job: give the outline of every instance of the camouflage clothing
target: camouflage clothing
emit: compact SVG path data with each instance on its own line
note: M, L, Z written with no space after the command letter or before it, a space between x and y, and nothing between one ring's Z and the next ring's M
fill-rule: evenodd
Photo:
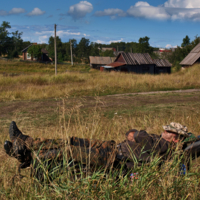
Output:
M163 128L164 130L179 134L184 136L185 137L189 137L187 127L180 124L181 123L171 122L170 125L163 126Z
M158 135L152 134L148 134L146 131L143 130L139 131L135 131L134 136L135 142L126 140L123 142L119 144L121 151L122 155L127 158L127 160L126 164L128 168L132 168L134 165L135 160L140 165L143 163L150 162L152 158L156 156L157 155L160 157L165 158L169 153L168 149L173 149L173 143L171 143L165 140Z
M126 135L127 136L132 132L134 132L134 138L135 142L126 140L118 145L116 145L115 141L106 141L94 140L72 137L67 140L57 139L44 139L40 138L34 139L27 135L23 135L21 131L17 127L15 122L11 122L9 132L11 141L6 141L4 145L7 154L14 157L18 159L20 163L19 169L28 167L32 164L35 159L38 162L42 161L46 161L51 164L55 161L62 162L64 157L67 162L71 162L92 167L105 168L113 166L115 167L120 165L121 163L125 162L128 169L134 167L134 162L136 161L140 164L150 162L152 157L154 157L157 155L163 159L165 159L169 152L174 149L173 143L168 142L160 136L152 134L148 134L147 132L142 130L138 131L135 129L130 130ZM200 152L200 149L197 150Z

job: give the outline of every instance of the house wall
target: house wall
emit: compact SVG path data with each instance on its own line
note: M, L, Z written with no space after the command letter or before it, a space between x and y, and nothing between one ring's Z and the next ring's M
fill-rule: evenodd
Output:
M27 53L23 52L23 60L26 60L26 54Z
M155 74L166 73L170 74L171 72L171 67L155 67Z
M91 64L91 67L96 69L100 69L101 66L105 66L107 64Z
M148 73L150 74L154 74L155 65L127 65L119 67L120 72L121 71L128 72L132 72L142 74Z

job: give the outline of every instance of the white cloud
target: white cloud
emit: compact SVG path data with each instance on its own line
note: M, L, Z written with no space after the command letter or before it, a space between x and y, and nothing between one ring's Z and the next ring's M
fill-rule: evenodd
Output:
M106 9L103 11L97 11L94 16L110 16L112 20L113 19L117 17L123 17L127 16L131 17L140 18L152 19L161 20L187 20L200 21L200 0L167 0L163 5L153 6L148 3L149 2L143 1L139 1L134 4L136 5L132 5L127 11L124 11L120 9L115 8Z
M112 8L110 9L106 9L103 11L97 11L95 14L95 16L109 16L113 19L117 18L115 17L117 16L122 17L126 16L126 14L123 10L119 9L116 9Z
M39 42L37 42L42 44L43 43L48 43L49 36L45 35L43 36L39 36Z
M146 6L144 7L150 6L150 4L146 2L140 1L136 3L135 6L136 7L143 7Z
M26 15L31 16L37 16L42 15L46 12L44 11L43 11L38 8L34 8L31 12Z
M168 1L164 3L164 7L168 7L179 8L200 8L200 1L198 0L168 0Z
M107 43L113 43L122 42L123 40L123 38L119 39L121 40L112 40Z
M13 15L24 13L26 12L25 9L21 8L13 8L8 12L4 10L0 10L0 16Z
M168 44L167 43L166 48L177 48L177 44L176 46L170 45L172 44Z
M91 35L83 34L84 38L85 37L89 36L88 37Z
M24 10L26 9L20 8L12 8L9 12L9 14L19 14L27 12Z
M82 34L79 32L74 32L59 30L61 31L57 31L57 35L60 37L62 37L67 35L71 35L78 36Z
M170 17L170 16L165 10L165 8L161 7L157 7L151 6L146 2L137 2L135 5L130 7L127 11L128 15L134 17L144 18L151 19L158 19L162 20L165 19L169 19Z
M108 43L107 42L100 40L96 40L95 43L104 44Z
M70 6L70 7L68 11L68 15L70 15L74 20L79 19L85 17L87 13L91 13L93 9L93 5L90 2L86 1L80 1L80 2L74 5Z

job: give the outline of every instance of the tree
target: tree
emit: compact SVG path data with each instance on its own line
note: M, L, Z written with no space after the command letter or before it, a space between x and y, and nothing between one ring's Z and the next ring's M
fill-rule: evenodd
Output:
M139 39L139 43L138 50L139 53L148 53L149 51L150 45L149 44L149 40L150 38L146 36L144 37Z
M90 47L89 45L90 43L89 39L87 39L83 37L80 41L78 45L77 53L79 58L84 58L89 59Z
M56 42L57 50L58 62L62 62L64 59L64 55L66 54L66 50L63 48L63 44L60 38L58 37L60 36L56 36ZM49 43L48 47L49 57L53 59L54 60L55 60L55 56L54 45L54 37L51 36L49 39L48 43Z
M91 42L90 47L90 56L99 56L99 45L96 43Z
M7 54L10 48L11 42L11 38L10 40L9 34L10 34L7 29L10 28L11 28L10 23L5 21L3 21L1 26L0 27L0 55L5 54L3 55Z
M42 47L39 45L32 45L30 48L29 46L28 53L32 55L30 56L32 56L38 59L40 58L42 54L41 49L42 51Z
M103 52L101 50L100 55L100 56L109 57L114 57L113 51L111 50L107 50Z
M183 43L182 41L181 47L185 47L189 45L190 43L190 38L188 36L187 34L185 38L183 38Z

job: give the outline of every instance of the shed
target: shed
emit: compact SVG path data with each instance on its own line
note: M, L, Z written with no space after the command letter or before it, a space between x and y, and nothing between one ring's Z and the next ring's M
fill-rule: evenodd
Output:
M114 62L107 65L108 66L112 66L115 71L133 72L138 73L147 73L154 74L155 66L155 64L153 60L148 53L130 53L120 52Z
M93 56L89 56L90 62L90 66L91 68L100 69L100 67L108 64L114 61L115 59L115 57L107 57Z
M168 60L164 59L154 59L155 67L155 74L165 73L169 73L169 74L171 73L171 69L172 65Z
M199 44L195 46L187 56L181 61L180 65L183 67L188 67L192 66L197 63L200 63L200 42Z

